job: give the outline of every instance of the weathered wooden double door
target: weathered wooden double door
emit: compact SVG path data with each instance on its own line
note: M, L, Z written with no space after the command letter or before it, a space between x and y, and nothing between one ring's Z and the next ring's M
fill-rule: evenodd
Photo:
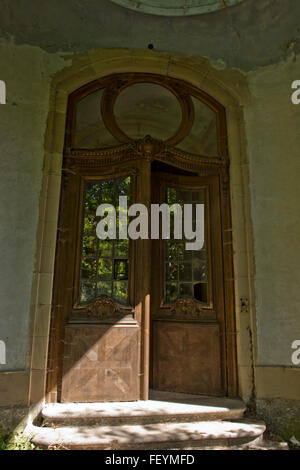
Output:
M58 386L52 399L67 402L124 401L147 399L149 389L209 395L227 395L227 350L225 313L224 268L220 175L212 165L198 165L198 173L182 170L182 159L177 161L171 150L155 153L155 142L119 149L117 165L106 165L106 155L67 156L65 160L58 238L53 309L60 314L53 317L48 384L50 393L54 383ZM196 203L204 206L204 240L201 249L187 250L183 215L182 238L174 238L174 218L170 217L170 239L163 239L161 229L164 221L161 217L159 237L151 237L151 208L162 203L169 205L177 204L183 209L190 204L194 220ZM106 229L111 230L115 221L115 233L111 232L105 240L97 237L97 227L100 220L98 208L101 204L109 204L114 211ZM126 234L128 225L138 218L127 215L120 196L126 201L126 210L133 204L143 204L148 212L148 219L140 219L131 238ZM119 232L121 217L125 223L125 235ZM102 216L109 214L103 210Z
M236 395L235 330L233 304L232 236L230 213L225 115L223 107L205 94L184 82L152 74L118 74L92 83L73 93L70 99L62 174L62 183L53 293L47 384L48 400L68 402L121 401L148 399L149 389L207 395ZM162 229L166 224L166 212L155 229L152 208L163 204L170 207L175 204L184 221L185 207L190 206L191 231L197 227L196 206L204 207L202 239L201 247L187 250L187 242L191 240L183 222L181 236L175 236L176 213L171 211L169 237L162 237ZM145 134L141 126L159 133L169 128L177 115L176 100L179 104L180 126L172 138L135 137ZM137 110L135 115L123 118L123 110L131 112L135 105ZM184 145L187 138L189 153L175 146L179 143ZM105 225L106 236L98 236ZM99 119L99 102L101 106L102 125ZM168 109L167 118L163 117L163 109ZM127 131L120 130L119 121Z

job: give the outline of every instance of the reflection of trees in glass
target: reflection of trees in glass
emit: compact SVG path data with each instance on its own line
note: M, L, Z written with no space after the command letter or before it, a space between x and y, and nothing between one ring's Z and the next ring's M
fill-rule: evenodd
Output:
M109 240L111 239L101 240L96 237L96 227L100 217L96 217L96 209L100 204L107 203L111 204L115 207L117 216L117 225L119 220L119 196L127 196L130 204L130 177L109 180L95 181L86 181L84 191L83 231L82 235L81 262L79 304L85 304L90 302L101 295L107 295L122 304L128 304L128 275L129 253L129 240Z
M172 302L181 297L186 297L195 298L200 301L207 302L207 255L205 243L202 250L198 251L191 251L185 250L185 240L174 240L174 218L171 211L171 235L170 240L165 240L165 300L167 303ZM181 204L182 210L184 204L205 204L205 190L182 190L167 187L166 190L166 200L169 206L175 203Z

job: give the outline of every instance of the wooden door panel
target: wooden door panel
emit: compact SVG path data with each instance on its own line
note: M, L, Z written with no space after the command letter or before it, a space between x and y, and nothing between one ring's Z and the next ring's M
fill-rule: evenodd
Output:
M138 388L136 378L138 374L138 328L133 326L99 325L66 325L65 330L65 349L63 363L62 398L63 402L125 401L138 399Z
M137 200L145 204L150 200L145 182L150 179L149 164L140 159L136 160L134 168L131 163L118 164L118 168L102 165L101 156L91 166L85 159L77 158L71 161L65 160L65 164L68 169L64 178L62 188L58 244L53 302L55 306L53 312L48 381L48 399L52 401L74 402L121 401L132 401L148 395L148 375L143 373L145 365L141 363L141 348L146 342L141 331L145 316L144 299L149 292L146 275L140 280L141 265L146 263L149 250L146 242L117 240L98 240L96 228L99 221L96 212L98 206L105 201L118 207L118 196L126 194L132 204Z
M202 249L188 253L182 244L177 245L177 241L153 241L152 300L151 314L152 322L152 385L154 389L186 393L213 395L218 396L226 393L225 385L224 322L224 307L221 224L220 212L219 181L218 176L203 177L158 173L153 180L153 192L157 203L169 202L183 205L187 203L204 204L205 214L205 241ZM190 288L184 293L181 286ZM168 291L168 286L174 287L173 291Z
M210 395L222 395L224 391L222 387L221 372L221 366L219 328L218 324L209 324L174 322L154 321L154 344L153 348L155 369L153 385L155 389L176 392Z

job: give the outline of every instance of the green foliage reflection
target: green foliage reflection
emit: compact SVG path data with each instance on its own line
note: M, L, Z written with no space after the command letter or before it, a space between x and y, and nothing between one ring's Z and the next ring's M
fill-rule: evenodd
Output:
M207 276L207 256L205 244L202 250L198 251L190 251L185 249L185 239L181 240L174 239L174 220L171 213L171 239L165 241L165 301L168 303L172 302L181 297L195 298L198 300L206 303L208 299ZM183 208L184 204L205 204L205 190L180 190L175 188L167 187L165 197L169 206L176 203Z
M96 227L99 219L96 215L96 211L99 205L105 203L111 204L116 208L117 222L118 227L119 213L119 196L127 196L130 204L130 194L131 182L130 177L108 180L86 181L84 191L84 206L81 257L79 304L85 304L90 302L101 295L106 295L114 299L121 304L128 304L128 287L129 239L121 240L101 240L96 237Z

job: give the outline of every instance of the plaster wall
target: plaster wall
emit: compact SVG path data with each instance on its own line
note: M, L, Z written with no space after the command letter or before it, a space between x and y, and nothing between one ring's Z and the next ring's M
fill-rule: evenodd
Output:
M300 5L298 0L245 0L229 8L223 8L213 13L193 16L167 17L141 13L127 9L115 4L110 0L50 0L1 0L0 36L19 45L25 44L39 47L51 53L58 52L84 54L93 48L117 48L122 47L127 49L146 50L149 44L153 44L153 51L174 54L188 54L192 56L206 57L220 66L250 71L256 68L275 64L286 58L292 52L300 53L300 34L299 25ZM165 5L167 0L161 0L161 5Z
M300 269L300 251L299 247L300 219L299 203L300 199L300 161L299 156L300 134L299 130L300 116L300 106L294 105L291 100L291 83L300 76L300 65L299 58L292 58L275 66L260 69L247 75L251 100L245 108L245 124L247 140L247 153L248 157L255 260L255 295L257 338L257 365L279 366L292 366L291 355L292 351L291 346L293 341L300 339L300 291L299 287Z
M36 47L22 46L16 47L3 41L0 45L0 62L1 78L7 84L7 104L0 106L0 184L1 188L0 207L1 226L0 233L1 266L0 273L0 337L6 344L6 365L0 365L0 370L23 370L29 367L29 361L31 321L30 317L31 299L31 292L36 283L37 226L39 217L40 197L44 159L44 138L49 109L49 96L51 77L65 63L57 56L49 54Z

